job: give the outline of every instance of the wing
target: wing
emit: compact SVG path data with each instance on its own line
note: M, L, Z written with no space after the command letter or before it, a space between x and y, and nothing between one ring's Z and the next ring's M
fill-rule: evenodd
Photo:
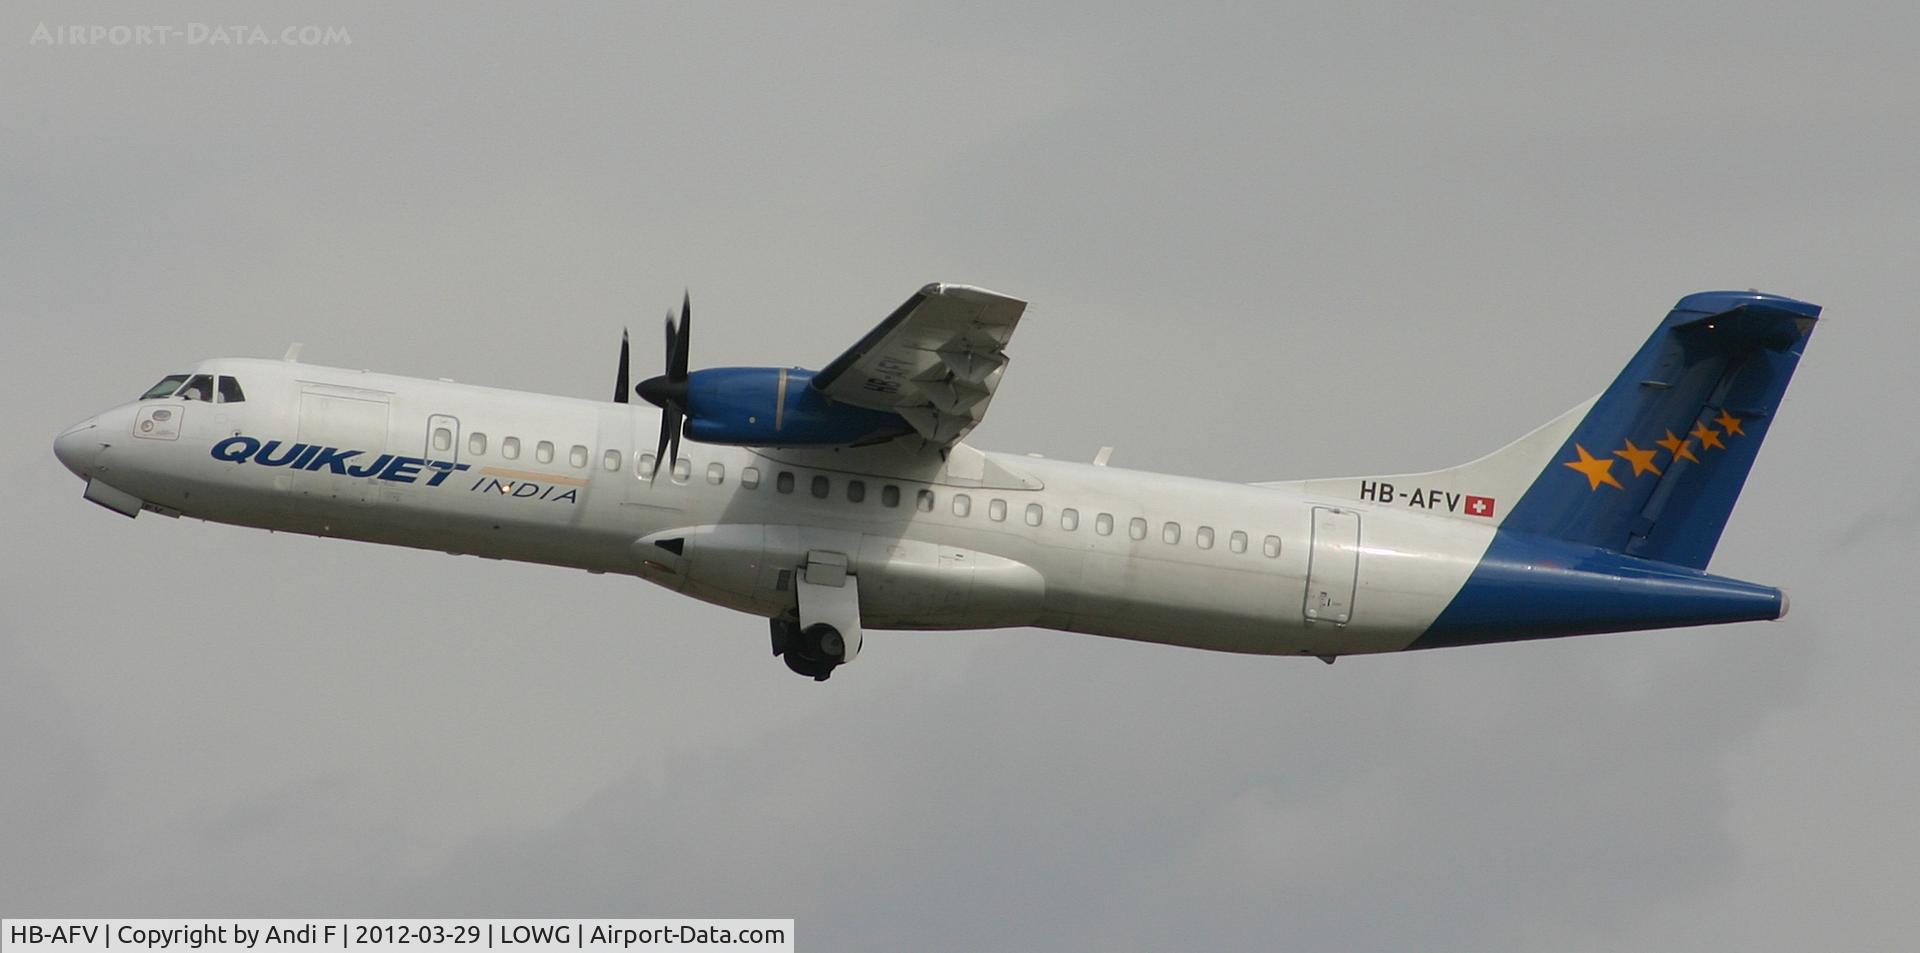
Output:
M1026 302L974 287L936 283L925 286L852 347L812 378L812 386L836 402L895 413L908 422L927 443L944 449L961 440L981 419L1008 362L1004 349L1025 309Z

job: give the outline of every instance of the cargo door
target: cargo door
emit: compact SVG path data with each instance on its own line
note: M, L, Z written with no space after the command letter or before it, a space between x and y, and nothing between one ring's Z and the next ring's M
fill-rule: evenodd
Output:
M298 433L299 442L324 449L313 458L310 469L295 470L283 475L294 492L358 503L373 503L377 498L374 476L354 477L349 471L357 469L364 471L386 452L390 405L385 396L350 396L322 393L310 389L302 392ZM328 448L341 453L326 454Z
M619 428L627 436L617 439L633 449L624 455L622 482L625 488L621 497L625 505L676 513L684 512L688 504L688 485L693 478L693 464L688 455L692 448L683 441L677 465L661 463L656 474L654 465L660 424L659 414L647 405L629 404L626 408L624 426ZM609 439L603 424L603 440Z

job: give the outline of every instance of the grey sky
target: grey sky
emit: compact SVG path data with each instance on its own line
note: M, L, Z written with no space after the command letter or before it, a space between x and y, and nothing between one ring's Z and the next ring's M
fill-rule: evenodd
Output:
M799 8L694 4L525 6L473 20L467 8L13 5L0 15L0 277L11 357L0 443L12 480L0 632L0 913L33 915L523 914L796 916L805 949L1805 950L1897 948L1916 934L1916 648L1908 596L1920 514L1911 302L1920 213L1919 12L1887 4L1324 5L1139 10L1096 4ZM796 678L767 653L764 624L622 579L153 518L130 523L87 504L49 449L58 430L204 355L278 355L297 339L310 360L592 397L605 393L621 326L645 343L685 287L700 315L695 364L823 363L929 279L977 283L1033 301L979 446L1082 459L1111 442L1119 465L1244 480L1421 470L1474 458L1602 388L1680 294L1756 286L1829 308L1712 567L1790 589L1794 614L1780 623L1318 662L1217 655L1035 631L871 635L860 661L823 686ZM352 45L326 48L35 47L37 24L344 26Z

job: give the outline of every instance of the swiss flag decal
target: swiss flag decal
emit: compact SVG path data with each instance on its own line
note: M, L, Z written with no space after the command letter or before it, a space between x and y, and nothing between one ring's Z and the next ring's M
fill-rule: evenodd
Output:
M1493 517L1495 510L1495 502L1494 498L1468 495L1465 499L1465 511L1468 515L1480 517Z

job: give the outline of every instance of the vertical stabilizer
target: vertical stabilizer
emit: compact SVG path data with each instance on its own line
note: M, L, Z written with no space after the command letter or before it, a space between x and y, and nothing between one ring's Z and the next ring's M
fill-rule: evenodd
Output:
M1607 390L1497 451L1469 464L1423 473L1271 483L1308 493L1465 519L1524 534L1697 569L1706 567L1821 310L1819 306L1762 292L1701 292L1681 299Z
M1758 292L1706 292L1683 297L1607 390L1602 393L1512 509L1501 529L1534 534L1697 569L1705 568L1774 417L1821 308L1816 305Z

